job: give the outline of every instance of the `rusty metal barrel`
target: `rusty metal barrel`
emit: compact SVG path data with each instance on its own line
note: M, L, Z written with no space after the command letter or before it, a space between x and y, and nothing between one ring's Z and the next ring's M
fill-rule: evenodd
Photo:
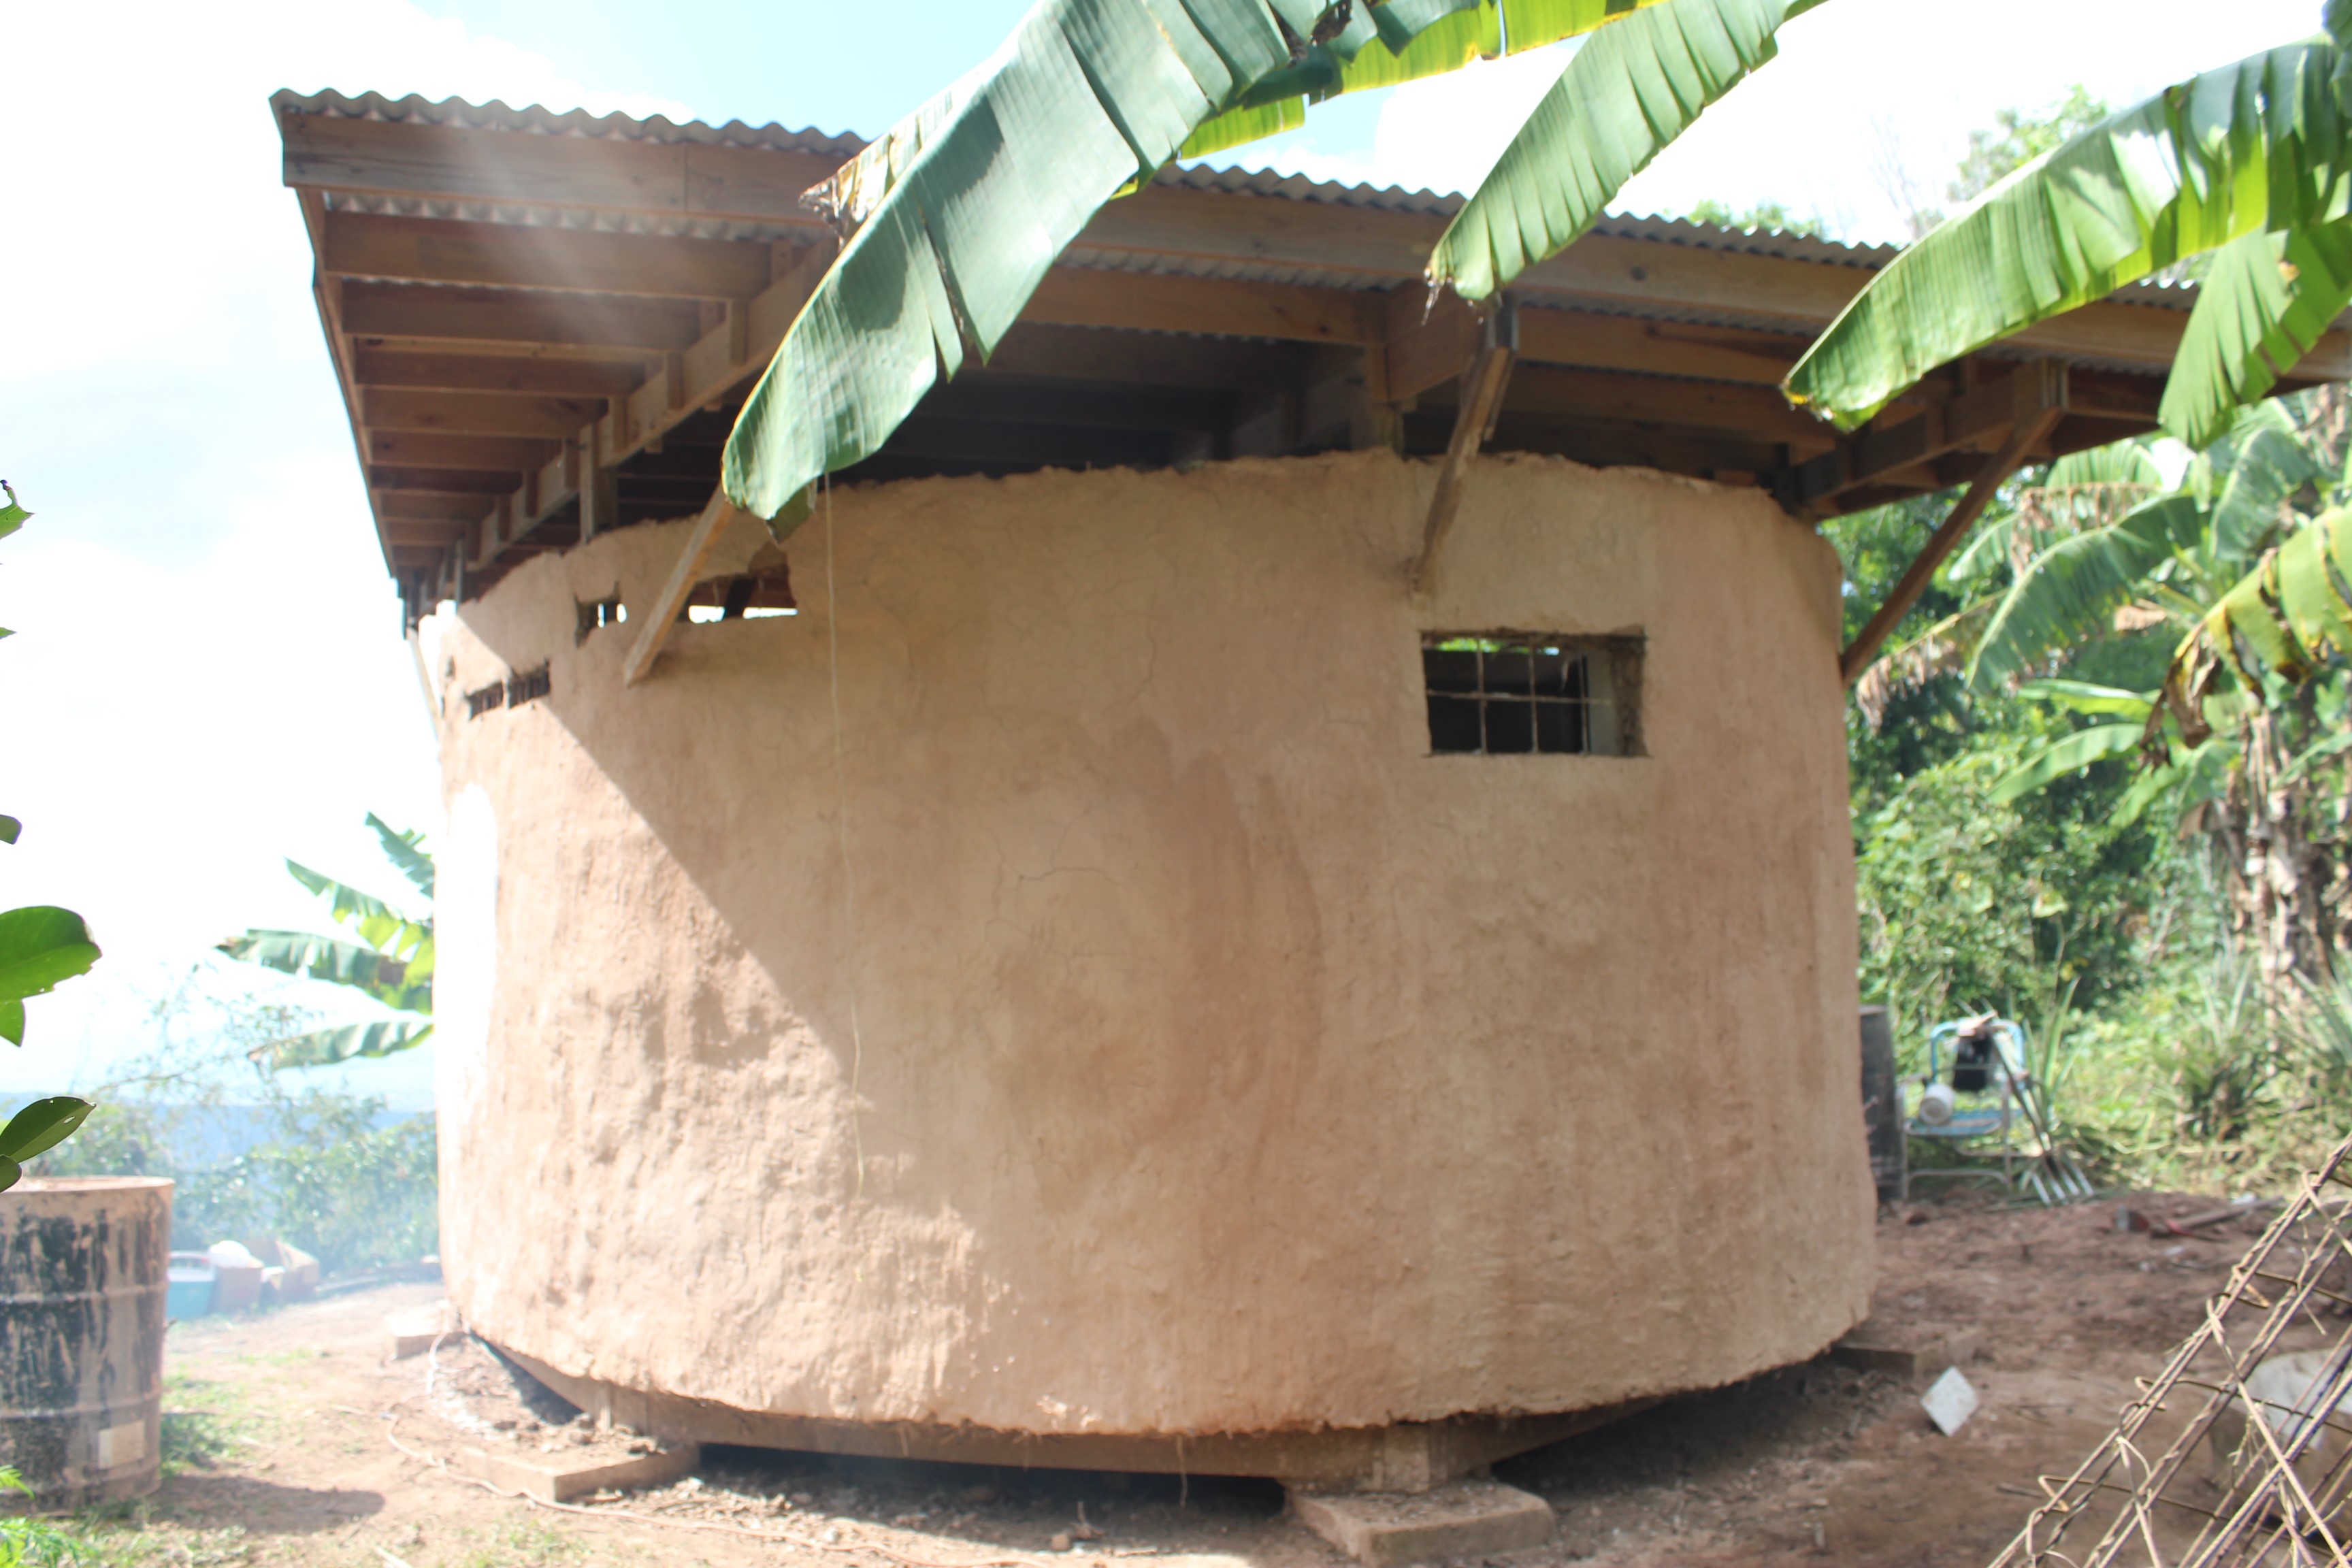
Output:
M40 1510L67 1509L145 1495L160 1485L161 1415L173 1183L156 1177L27 1178L0 1195L0 1465L18 1470Z

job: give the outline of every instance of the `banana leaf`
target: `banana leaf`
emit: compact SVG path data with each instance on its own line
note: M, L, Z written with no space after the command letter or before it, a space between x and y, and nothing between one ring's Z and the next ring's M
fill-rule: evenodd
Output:
M422 848L424 835L418 830L398 831L391 827L373 812L365 819L367 826L377 834L384 853L420 892L429 900L436 892L436 870L433 857Z
M2340 48L2326 38L2273 49L2188 79L2095 125L1997 184L1972 206L1916 243L1873 278L1791 371L1783 385L1790 397L1852 430L1935 367L2190 257L2252 233L2320 228L2352 212L2352 132L2335 80Z
M1201 127L1181 149L1181 156L1197 157L1304 123L1307 104L1359 91L1403 84L1507 55L1517 55L1592 31L1609 21L1665 0L1486 0L1465 7L1450 0L1391 0L1370 9L1382 47L1362 47L1349 57L1341 52L1344 40L1320 47L1307 59L1267 78L1244 97L1245 107L1221 115ZM1281 116L1274 130L1257 130L1269 111Z
M2159 416L2167 430L2192 447L2202 448L2226 432L2237 409L2260 398L2315 344L2336 315L2352 302L2352 224L2340 222L2317 227L2250 233L2218 249L2204 278L2165 390Z
M2089 726L2067 735L2040 749L1993 784L1987 798L1995 805L2009 802L2099 761L2137 752L2141 742L2143 723L2133 721Z
M413 960L429 944L433 930L430 919L414 920L362 890L349 886L289 859L285 862L289 874L309 890L331 898L331 912L336 923L352 923L367 944L380 952Z
M1748 73L1775 57L1778 27L1822 0L1669 0L1604 28L1580 47L1441 238L1426 268L1432 285L1448 284L1465 299L1483 300L1580 237L1625 183Z
M2326 511L2294 533L2227 589L2180 645L2167 673L2167 689L2188 695L2201 686L2200 672L2214 662L2237 671L2257 693L2266 672L2296 683L2336 656L2352 657L2352 508Z
M2018 676L2053 651L2105 626L2116 607L2135 598L2148 574L2202 536L2205 519L2192 496L2174 495L2144 504L2110 527L2090 529L2060 541L2034 558L2005 593L1979 642L1966 678L1970 688L1983 692Z
M265 1044L247 1053L251 1058L275 1070L290 1068L323 1066L360 1058L384 1058L423 1044L432 1035L434 1025L394 1018L324 1029Z
M2048 490L2064 490L2094 486L2144 486L2152 489L2163 487L2164 475L2153 454L2140 439L2131 439L2067 454L2053 460L2037 489Z
M721 470L727 496L784 536L806 515L810 483L873 455L936 382L993 351L1054 261L1106 201L1152 175L1219 113L1340 87L1344 68L1367 60L1361 79L1402 65L1418 37L1477 0L1403 0L1324 8L1313 0L1041 0L993 57L866 150L806 199L851 237L792 326L730 433ZM1502 0L1503 27L1523 26L1523 45L1591 28L1633 8L1638 0ZM1478 53L1459 37L1423 64L1460 63Z
M2291 500L2305 485L2324 476L2321 462L2281 410L2265 406L2241 419L2232 434L2230 474L2212 509L2211 542L2216 559L2242 563L2251 561L2295 521Z
M2153 710L2157 698L2156 692L2140 692L2074 680L2052 679L2024 682L2019 689L2019 696L2031 700L2047 701L2086 715L2113 715L2144 722Z
M388 1005L408 1011L430 1014L433 998L429 969L420 976L409 961L378 952L360 943L301 931L252 930L220 944L218 950L231 957L289 974L324 981L357 989Z

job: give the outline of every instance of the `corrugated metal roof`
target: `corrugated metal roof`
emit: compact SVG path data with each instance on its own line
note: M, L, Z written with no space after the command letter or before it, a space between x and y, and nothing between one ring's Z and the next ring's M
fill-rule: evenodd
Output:
M613 113L603 115L448 99L280 91L271 100L281 110L525 133L749 147L849 158L866 144L858 135L731 121L722 126ZM612 232L757 241L808 237L807 226L659 216L550 205L428 200L334 193L326 199L330 209ZM1192 164L1164 167L1152 182L1160 186L1444 217L1452 216L1465 203L1461 195L1319 181L1270 171ZM1612 212L1593 226L1592 232L1612 237L1875 270L1900 254L1898 246L1853 244L1798 234L1720 227L1684 218ZM1361 274L1179 258L1149 258L1073 245L1063 258L1071 265L1341 288L1380 287ZM2111 299L2175 310L2190 310L2198 290L2190 280L2146 279L2123 287ZM1717 325L1749 324L1732 317L1708 316Z
M676 217L652 214L545 205L394 196L369 193L327 192L321 197L325 210L562 229L571 231L718 239L767 243L783 238L804 243L812 237L813 223L778 224L711 217Z
M669 144L687 142L831 154L845 159L866 144L863 137L776 126L751 127L739 121L715 127L700 121L675 122L661 115L641 119L616 112L596 117L583 110L558 113L539 106L514 109L499 100L478 105L455 97L436 101L413 94L394 100L373 91L353 97L330 90L307 95L284 89L271 97L274 108L344 118L439 125L522 133L605 138Z

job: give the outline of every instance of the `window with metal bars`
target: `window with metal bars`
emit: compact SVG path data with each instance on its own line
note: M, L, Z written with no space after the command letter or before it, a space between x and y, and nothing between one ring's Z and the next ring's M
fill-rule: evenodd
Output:
M1573 754L1630 756L1641 754L1639 702L1642 638L1638 636L1599 637L1504 632L1474 634L1435 633L1425 636L1423 658L1432 754Z

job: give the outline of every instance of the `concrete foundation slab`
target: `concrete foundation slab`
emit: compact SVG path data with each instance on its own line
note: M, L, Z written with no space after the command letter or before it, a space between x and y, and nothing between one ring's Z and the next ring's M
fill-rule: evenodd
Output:
M1374 1568L1522 1551L1545 1545L1551 1539L1555 1521L1550 1506L1539 1497L1492 1480L1465 1479L1425 1492L1411 1494L1328 1494L1293 1490L1289 1502L1295 1516L1339 1550Z
M1360 1428L1191 1435L1045 1434L918 1423L866 1423L779 1415L571 1375L529 1354L501 1344L500 1352L602 1426L641 1433L670 1444L713 1443L834 1454L972 1464L1175 1474L1268 1476L1294 1488L1380 1493L1422 1493L1496 1462L1603 1426L1657 1403L1646 1398L1598 1408L1547 1415L1477 1416Z
M510 1492L520 1492L549 1502L567 1502L609 1489L619 1490L664 1486L688 1473L698 1460L698 1445L687 1444L619 1459L593 1455L488 1453L481 1450L460 1450L453 1463L459 1471Z

